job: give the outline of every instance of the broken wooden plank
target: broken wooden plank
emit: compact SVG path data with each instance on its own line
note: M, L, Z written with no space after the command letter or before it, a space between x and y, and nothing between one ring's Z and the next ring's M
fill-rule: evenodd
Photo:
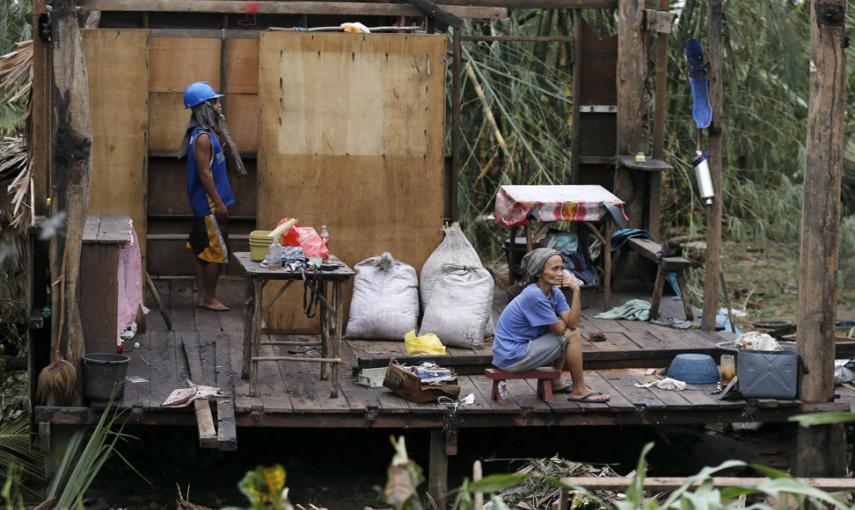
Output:
M216 399L217 419L217 446L219 450L228 451L233 451L237 449L237 441L234 405L234 390L231 377L230 348L231 338L226 334L219 334L216 338L216 383L227 397Z
M213 448L217 447L217 431L214 423L210 405L207 398L200 398L193 401L196 416L200 447L207 448ZM181 340L183 345L187 363L189 368L191 381L197 384L203 384L204 376L198 339L195 333L186 333L181 335Z

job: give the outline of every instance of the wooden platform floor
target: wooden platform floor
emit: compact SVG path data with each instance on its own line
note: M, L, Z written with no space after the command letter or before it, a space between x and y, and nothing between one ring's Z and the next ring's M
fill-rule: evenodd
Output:
M234 382L233 399L238 426L307 427L442 427L451 418L459 427L540 426L732 422L743 421L781 421L794 414L815 409L848 410L848 401L855 401L855 393L843 390L844 398L837 403L820 406L803 406L799 401L757 400L720 401L711 393L713 386L695 386L681 392L635 386L656 379L645 367L586 369L586 380L591 389L612 395L607 404L573 402L558 394L550 404L537 399L534 384L526 381L508 381L509 403L501 406L490 399L491 382L482 375L460 375L461 395L474 394L475 404L460 407L455 416L438 404L414 404L396 396L385 388L368 388L355 384L353 374L358 358L389 357L404 354L403 342L352 340L344 341L339 397L329 398L329 382L319 380L319 364L292 362L268 362L259 364L260 397L249 397L248 381L240 379L243 329L243 281L236 280L221 282L221 298L233 306L231 312L216 312L195 308L191 280L163 280L156 282L173 322L173 331L168 331L156 308L147 316L148 331L138 337L140 347L127 353L132 357L127 376L141 378L148 382L127 382L121 407L128 409L130 421L155 424L195 424L192 407L166 410L159 406L173 389L186 386L188 371L180 339L186 335L198 336L207 385L215 382L216 368L226 364ZM602 366L651 353L650 366L662 365L661 357L682 351L714 352L715 343L732 339L732 334L682 331L641 322L593 319L598 308L584 310L582 323L586 359L595 360ZM74 422L95 420L97 413L90 409L79 409L77 418L68 410L42 408L37 410L37 421ZM303 348L292 346L263 346L262 354L298 354ZM479 350L449 349L452 354L477 358L489 356L489 346ZM228 359L217 358L217 342L228 342ZM592 332L605 333L605 342L588 342ZM304 355L319 355L310 351Z

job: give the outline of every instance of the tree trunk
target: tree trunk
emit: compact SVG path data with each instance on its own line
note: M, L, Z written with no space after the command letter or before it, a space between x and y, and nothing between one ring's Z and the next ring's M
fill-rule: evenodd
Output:
M844 141L843 119L846 103L845 88L846 84L845 23L846 0L813 0L811 14L810 96L808 113L803 208L801 230L801 246L799 280L799 310L797 336L798 349L810 371L803 379L800 398L806 402L825 402L832 399L834 386L836 279L838 259L841 181Z
M52 214L66 213L65 225L51 241L51 273L55 282L52 294L52 320L54 335L60 337L60 347L67 358L77 366L85 350L78 301L78 286L82 236L87 214L90 172L91 130L87 71L82 37L77 20L76 4L74 0L55 0L51 14L53 55L53 108L54 118L52 174ZM59 278L65 278L65 294L62 300L59 295ZM60 332L59 316L64 313L65 320ZM62 271L64 255L67 260Z

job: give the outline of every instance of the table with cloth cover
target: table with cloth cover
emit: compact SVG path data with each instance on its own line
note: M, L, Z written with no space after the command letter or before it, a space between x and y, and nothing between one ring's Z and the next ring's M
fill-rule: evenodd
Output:
M616 213L626 218L623 208L624 202L600 185L503 185L498 189L494 213L497 223L511 229L510 238L511 250L515 244L517 228L524 227L528 251L533 248L534 239L546 230L550 223L560 221L578 222L587 226L590 230L603 244L603 261L602 274L604 302L606 307L610 306L611 280L611 257L610 242L612 225L609 219ZM533 237L531 229L531 220L545 223L540 231Z

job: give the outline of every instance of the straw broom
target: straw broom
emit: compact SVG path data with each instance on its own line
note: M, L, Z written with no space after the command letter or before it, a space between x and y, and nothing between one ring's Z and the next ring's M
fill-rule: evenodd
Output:
M59 311L60 315L54 342L54 357L50 364L43 368L38 376L35 398L40 403L56 402L67 402L73 398L77 385L77 371L74 364L63 358L60 347L62 332L64 327L65 311L65 272L68 253L67 245L64 250L59 279L60 287L60 302Z

